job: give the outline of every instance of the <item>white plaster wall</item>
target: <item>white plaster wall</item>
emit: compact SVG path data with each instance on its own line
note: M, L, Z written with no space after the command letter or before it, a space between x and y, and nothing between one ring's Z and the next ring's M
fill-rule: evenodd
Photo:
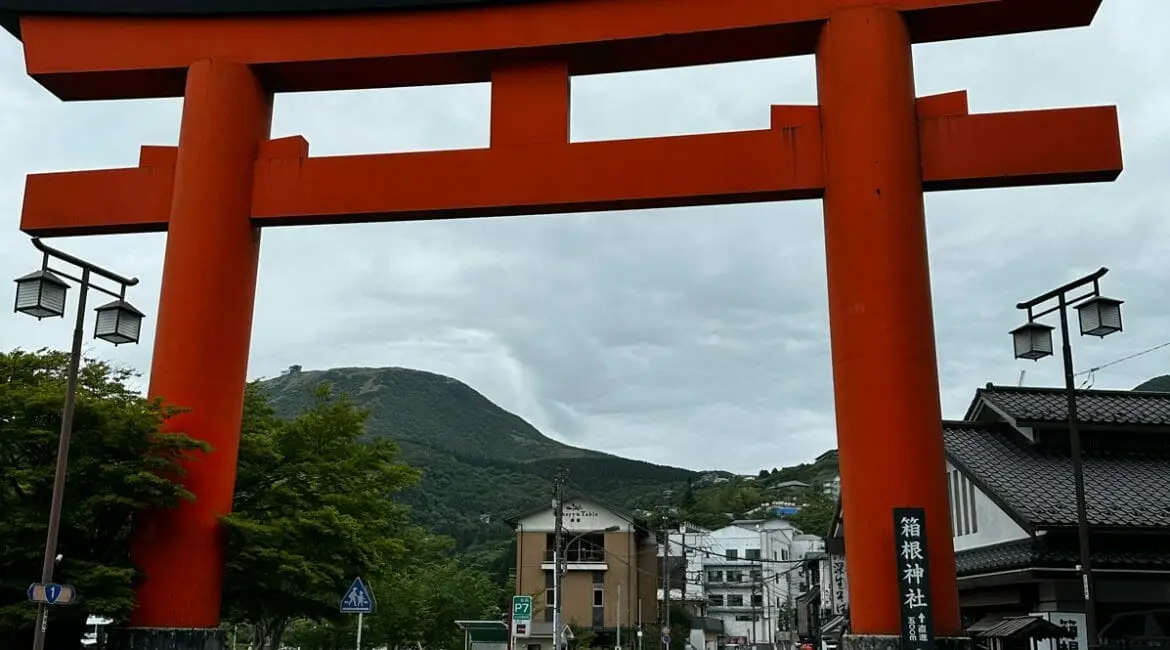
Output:
M1029 534L1013 520L980 489L974 488L975 532L963 534L960 529L954 537L954 549L960 551L1028 538ZM956 468L947 463L948 481ZM952 518L957 507L952 502ZM949 492L953 502L954 492Z

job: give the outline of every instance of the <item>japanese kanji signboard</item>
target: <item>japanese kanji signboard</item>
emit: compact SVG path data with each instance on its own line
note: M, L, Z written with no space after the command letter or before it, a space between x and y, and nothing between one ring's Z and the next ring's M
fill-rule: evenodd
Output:
M925 508L894 508L894 530L902 614L901 619L902 649L907 650L933 650L934 643L929 572L929 558L926 540Z
M833 614L842 614L847 609L848 603L848 587L845 557L841 554L833 554L831 557L831 596L832 610Z

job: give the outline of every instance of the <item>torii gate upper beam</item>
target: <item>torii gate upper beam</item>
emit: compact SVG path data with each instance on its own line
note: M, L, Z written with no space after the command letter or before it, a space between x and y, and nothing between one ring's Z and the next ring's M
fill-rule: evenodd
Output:
M497 64L529 59L562 59L574 76L813 54L821 26L835 10L873 3L866 0L671 0L575 0L571 2L474 0L456 3L472 9L323 15L289 14L290 0L245 3L229 0L169 4L163 0L104 0L100 13L75 0L0 0L0 14L19 11L28 73L63 100L182 97L185 71L196 59L225 57L256 67L272 92L342 90L489 81ZM1090 25L1102 0L885 0L882 5L902 12L913 42L921 43ZM365 10L438 3L424 0L331 0L330 5ZM77 13L50 13L54 4ZM122 17L137 11L154 17ZM245 10L259 15L239 20ZM241 7L233 16L224 10Z

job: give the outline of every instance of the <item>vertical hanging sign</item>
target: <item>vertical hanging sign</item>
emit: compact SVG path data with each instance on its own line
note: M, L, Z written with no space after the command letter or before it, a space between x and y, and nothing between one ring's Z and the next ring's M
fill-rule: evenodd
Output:
M848 589L845 558L843 554L834 554L830 556L831 560L831 597L832 611L834 615L838 615L842 614L846 611L848 604Z
M901 621L902 648L906 650L935 650L929 572L929 558L927 546L924 508L895 508L893 512L895 544L902 616Z

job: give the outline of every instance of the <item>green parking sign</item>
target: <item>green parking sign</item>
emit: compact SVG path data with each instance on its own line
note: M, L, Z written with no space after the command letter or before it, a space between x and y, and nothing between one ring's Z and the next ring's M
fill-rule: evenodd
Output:
M512 619L516 622L524 622L532 620L533 606L533 597L525 595L517 595L513 597L512 606Z

